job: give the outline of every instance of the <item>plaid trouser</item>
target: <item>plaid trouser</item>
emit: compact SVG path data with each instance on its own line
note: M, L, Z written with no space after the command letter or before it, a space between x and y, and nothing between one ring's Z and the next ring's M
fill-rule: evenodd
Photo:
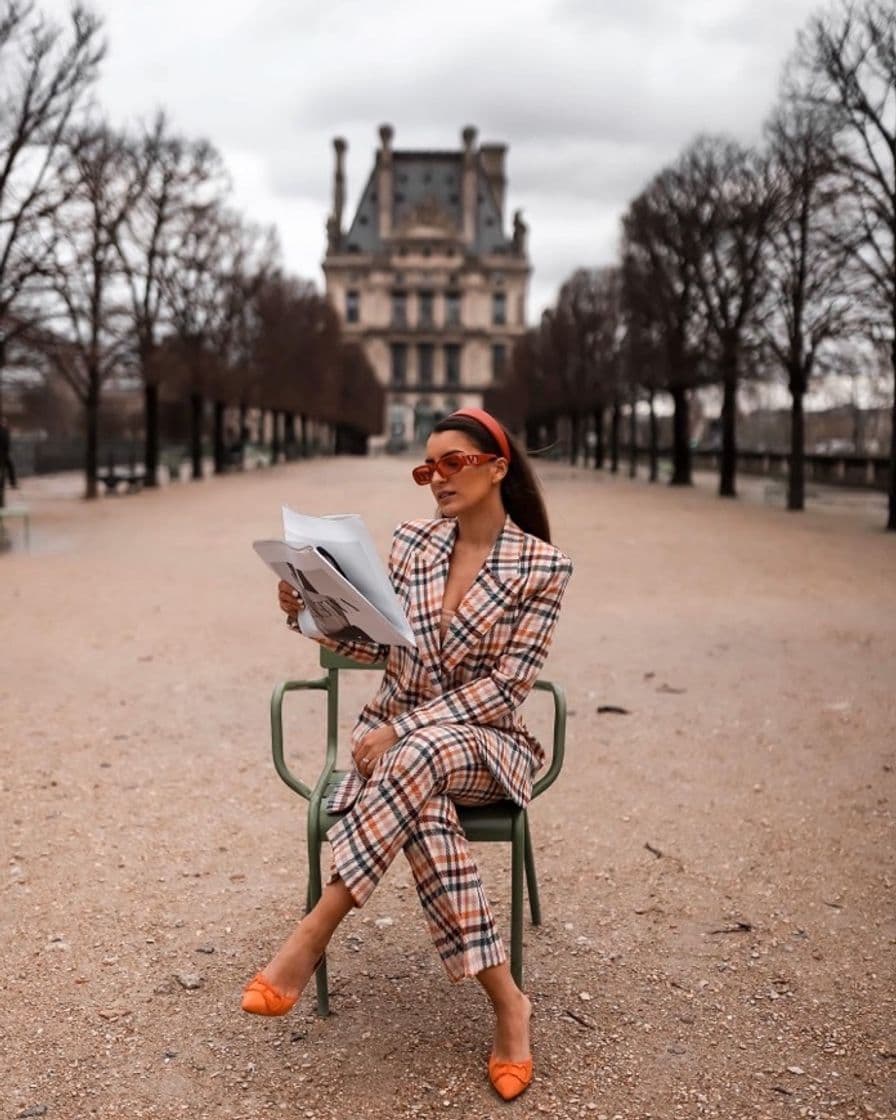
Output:
M354 805L331 828L328 835L333 857L332 881L341 877L357 906L362 907L400 849L405 851L436 948L452 981L474 975L483 969L507 961L468 841L458 821L456 805L481 805L504 799L507 793L488 769L478 750L476 729L459 725L434 725L409 733L378 759Z

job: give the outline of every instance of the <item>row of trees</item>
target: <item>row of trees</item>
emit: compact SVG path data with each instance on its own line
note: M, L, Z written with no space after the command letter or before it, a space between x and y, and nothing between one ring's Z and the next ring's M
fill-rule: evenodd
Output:
M830 368L844 339L864 340L869 354L885 352L896 390L896 8L885 0L842 1L838 7L810 20L786 69L778 103L766 124L762 146L753 149L727 137L701 136L653 178L629 206L623 220L620 263L602 269L578 271L563 285L556 304L514 349L511 378L496 401L536 428L563 414L569 418L574 457L586 417L592 416L600 464L606 412L614 449L625 412L634 429L637 402L649 402L652 476L656 477L655 393L668 393L674 409L672 483L691 483L689 403L695 388L714 385L721 391L720 496L736 495L737 398L744 379L777 377L786 383L792 402L789 509L804 508L804 400L818 374ZM896 531L896 406L894 402L888 528Z
M378 430L383 394L362 352L342 340L338 317L311 284L283 274L274 231L249 222L231 206L229 181L220 156L210 143L181 138L160 112L150 124L127 132L113 128L94 107L91 97L105 52L100 19L78 4L64 27L47 19L32 0L0 0L0 391L5 367L21 366L63 379L84 407L87 497L97 494L100 401L104 387L114 381L143 385L146 485L155 486L159 461L159 417L161 396L189 401L193 477L201 477L203 434L211 402L216 468L223 469L227 409L238 410L241 430L248 408L273 411L275 432L290 428L296 415L338 426L344 446L354 444L353 436Z

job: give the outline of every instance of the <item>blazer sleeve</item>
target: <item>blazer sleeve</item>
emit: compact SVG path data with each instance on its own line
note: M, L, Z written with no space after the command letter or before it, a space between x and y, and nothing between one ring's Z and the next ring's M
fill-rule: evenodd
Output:
M399 739L413 730L438 723L473 723L487 726L508 717L521 705L532 688L547 656L565 589L572 572L572 563L566 556L560 556L549 574L524 599L513 637L491 673L438 696L391 722Z
M378 644L371 641L360 641L340 642L324 636L319 636L312 639L322 646L345 657L361 663L372 664L387 660L390 648L389 644ZM392 541L388 563L388 573L394 588L397 582L401 549L401 543L396 531Z

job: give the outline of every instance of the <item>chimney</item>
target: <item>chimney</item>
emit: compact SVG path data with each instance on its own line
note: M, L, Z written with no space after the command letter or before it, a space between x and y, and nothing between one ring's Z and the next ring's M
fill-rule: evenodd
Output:
M333 185L333 216L336 235L341 237L343 216L345 201L345 153L347 149L347 143L344 138L337 137L332 141L335 153L335 161Z
M377 186L379 234L381 238L391 237L392 229L393 201L393 163L392 142L395 132L390 124L383 124L379 130L381 146L377 156Z
M476 240L478 188L477 179L477 159L475 145L478 130L472 126L466 126L461 133L464 147L463 156L462 188L463 241L471 246Z
M480 157L484 170L497 204L502 227L504 223L504 210L506 189L505 160L507 148L505 144L492 143L480 145Z

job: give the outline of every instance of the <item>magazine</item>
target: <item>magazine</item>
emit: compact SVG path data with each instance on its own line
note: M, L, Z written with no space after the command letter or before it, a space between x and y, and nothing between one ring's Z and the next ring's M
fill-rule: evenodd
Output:
M313 638L323 636L338 641L363 641L416 648L416 640L363 520L357 515L340 515L317 517L301 514L283 507L284 539L255 541L253 548L275 573L298 591L307 606L297 617L301 633Z

